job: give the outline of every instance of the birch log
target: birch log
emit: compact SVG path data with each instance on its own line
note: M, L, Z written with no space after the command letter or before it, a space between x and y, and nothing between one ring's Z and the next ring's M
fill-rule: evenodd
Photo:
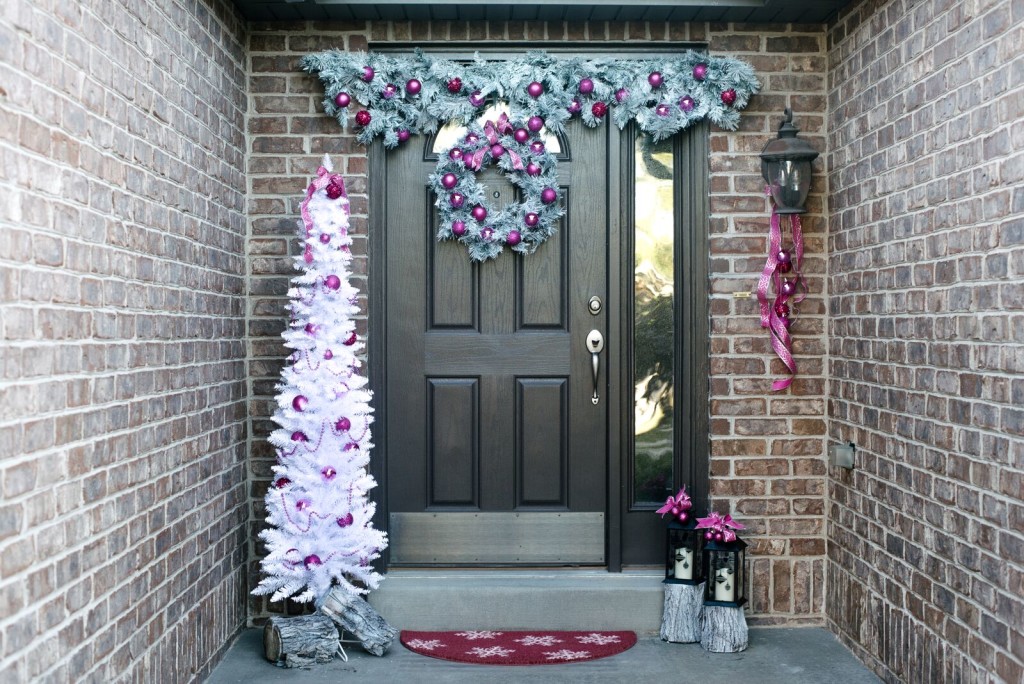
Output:
M739 652L745 650L748 645L748 629L742 607L716 606L705 606L702 619L701 647L710 652L725 653Z
M328 616L319 613L311 615L292 617L275 616L270 618L264 627L264 640L265 656L269 661L288 667L307 667L315 663L324 663L330 661L338 651L340 645L338 631L334 623Z
M698 585L668 583L664 585L665 595L664 602L663 617L660 634L662 640L675 643L694 643L701 640L700 616L703 605L704 582Z
M324 598L319 609L331 618L340 627L354 636L366 651L376 656L384 656L399 632L388 624L364 599L335 586Z

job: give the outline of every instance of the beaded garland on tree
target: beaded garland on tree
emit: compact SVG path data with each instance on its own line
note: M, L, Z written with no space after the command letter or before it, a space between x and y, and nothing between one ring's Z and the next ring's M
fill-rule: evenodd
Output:
M540 50L509 61L486 61L477 54L470 64L435 58L416 50L412 56L332 51L305 56L301 62L304 69L318 74L326 89L325 111L346 127L353 101L363 106L353 117L358 128L357 140L366 145L379 138L387 149L393 148L417 134L436 132L444 123L457 122L471 127L468 133L441 156L429 183L436 190L442 221L437 238L458 240L467 246L472 260L481 261L498 256L505 246L522 253L530 253L552 234L562 213L556 186L548 181L555 176L557 161L543 146L540 133L560 134L569 120L577 117L587 126L598 127L606 117L622 130L632 119L657 142L705 119L725 129L736 130L740 111L761 87L751 66L742 60L688 51L668 60L557 59ZM499 212L490 210L474 174L486 161L494 161L523 192L524 200ZM508 104L507 122L489 121L480 126L474 122L493 99ZM495 136L487 134L489 124Z

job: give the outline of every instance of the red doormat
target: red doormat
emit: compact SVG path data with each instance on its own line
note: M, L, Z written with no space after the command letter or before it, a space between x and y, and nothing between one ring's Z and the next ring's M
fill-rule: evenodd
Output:
M528 665L578 662L597 659L621 653L635 645L638 637L631 631L480 631L401 631L400 641L406 648L422 655L457 662L494 665Z

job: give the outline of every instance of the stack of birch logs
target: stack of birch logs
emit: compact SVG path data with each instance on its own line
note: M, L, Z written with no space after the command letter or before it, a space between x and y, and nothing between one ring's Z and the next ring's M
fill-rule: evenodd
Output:
M322 600L316 612L310 615L294 617L274 616L269 619L264 629L264 644L266 659L284 667L308 667L315 663L329 662L341 649L341 637L338 631L351 634L366 651L376 656L382 656L387 652L399 631L392 627L363 599L338 587L334 587Z
M694 585L670 583L665 585L665 594L663 618L660 634L662 640L674 643L699 643L706 651L719 653L733 653L745 650L748 646L748 630L742 606L704 605L705 584Z

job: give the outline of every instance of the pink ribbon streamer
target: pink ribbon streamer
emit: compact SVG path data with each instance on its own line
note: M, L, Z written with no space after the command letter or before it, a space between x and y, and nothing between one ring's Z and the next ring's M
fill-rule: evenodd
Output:
M792 340L786 320L779 316L776 309L787 302L790 296L782 292L783 275L781 271L778 255L782 248L782 239L781 216L773 206L770 224L768 257L757 287L757 295L760 308L761 326L770 330L772 348L789 371L789 376L772 382L772 391L787 389L791 384L797 371L795 360L792 353ZM807 288L801 272L801 265L804 247L801 223L798 215L790 214L790 220L794 247L791 261L793 274L799 293L792 301L797 304L805 298ZM769 285L773 286L776 294L773 300L769 300Z

